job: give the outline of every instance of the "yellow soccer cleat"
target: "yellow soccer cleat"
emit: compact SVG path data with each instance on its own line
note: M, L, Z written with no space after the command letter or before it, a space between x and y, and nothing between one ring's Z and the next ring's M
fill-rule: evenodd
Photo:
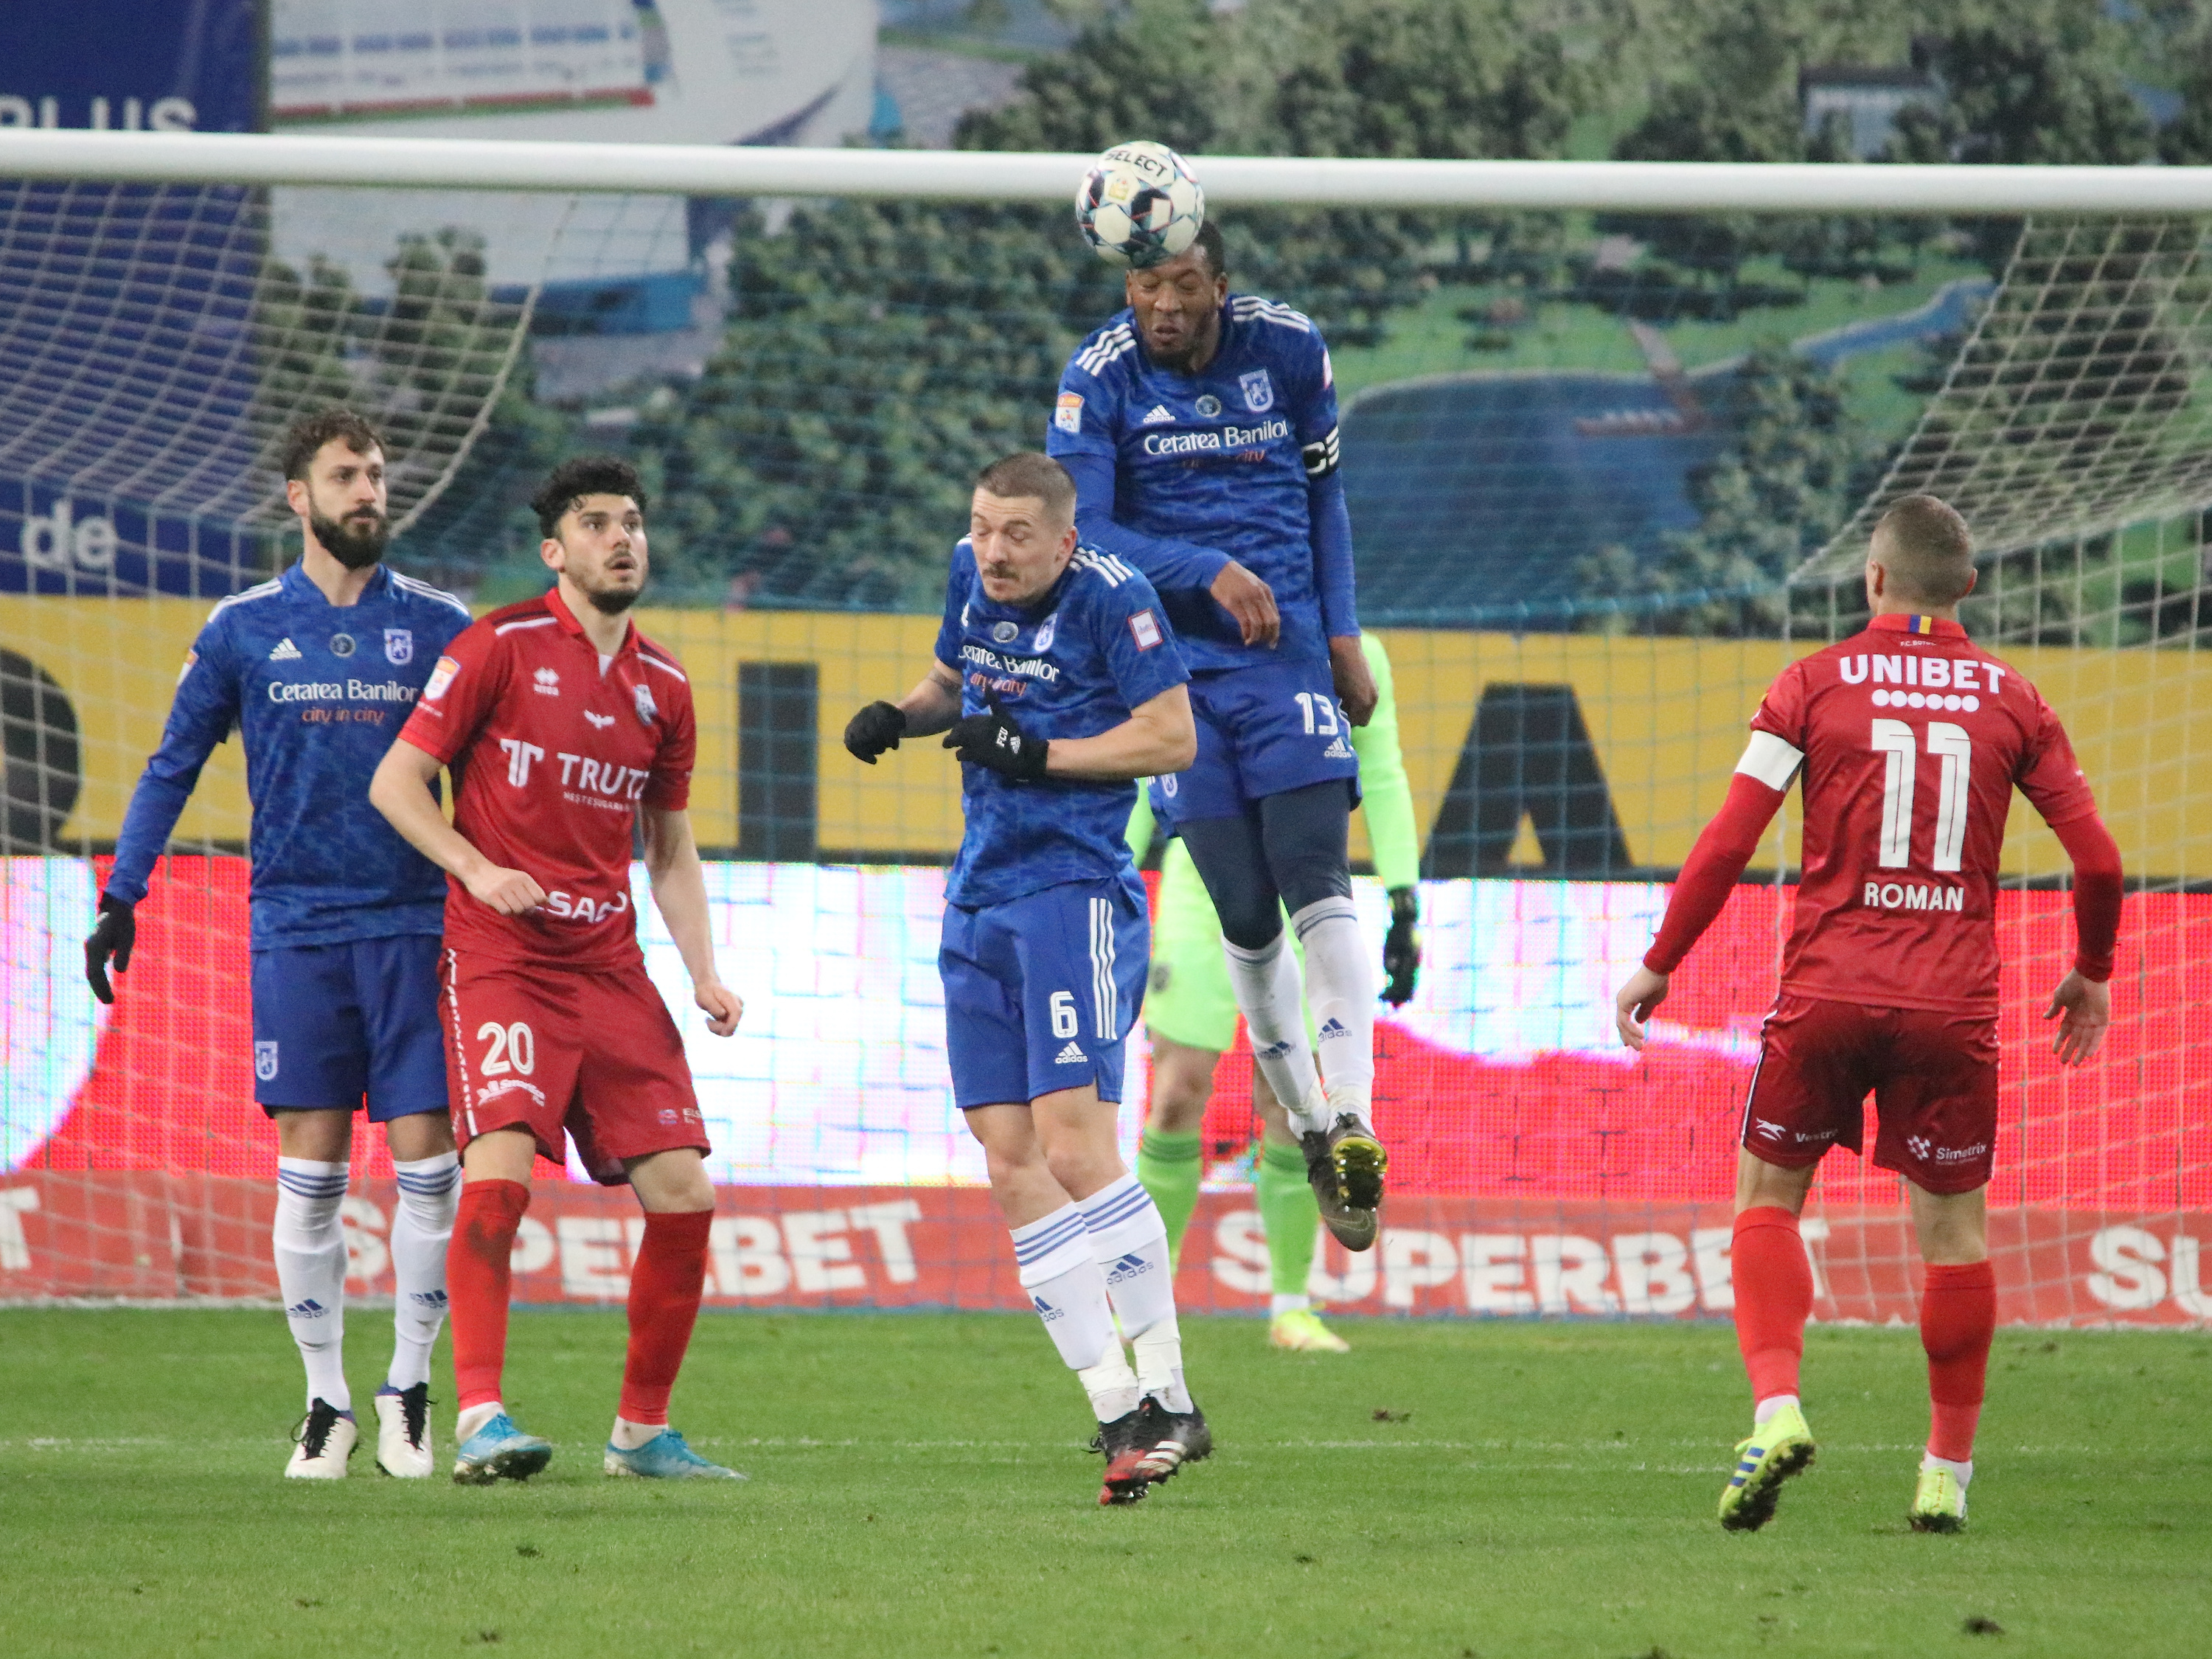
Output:
M1272 1318L1267 1338L1270 1346L1291 1352L1340 1353L1350 1352L1350 1344L1330 1330L1316 1313L1310 1309L1290 1311Z
M1757 1530L1774 1516L1782 1484L1813 1463L1816 1449L1800 1407L1785 1406L1737 1448L1737 1463L1718 1504L1718 1519L1728 1530Z
M1914 1532L1954 1534L1965 1530L1966 1517L1966 1492L1953 1472L1947 1468L1923 1469L1919 1473L1914 1500L1907 1516Z

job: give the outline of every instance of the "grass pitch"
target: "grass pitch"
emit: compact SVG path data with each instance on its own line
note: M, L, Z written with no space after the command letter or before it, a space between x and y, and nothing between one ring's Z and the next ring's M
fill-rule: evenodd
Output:
M1100 1510L1081 1400L1032 1321L1009 1316L706 1315L677 1396L677 1422L707 1454L750 1472L750 1484L673 1488L599 1474L623 1340L619 1315L545 1311L515 1317L507 1399L523 1423L560 1446L550 1470L525 1487L395 1482L374 1472L373 1429L342 1484L281 1480L299 1373L275 1313L0 1310L0 1650L10 1655L614 1655L1247 1656L1301 1659L1779 1655L2201 1655L2212 1650L2212 1335L2000 1333L1966 1535L1916 1536L1904 1524L1924 1420L1923 1363L1911 1331L1814 1329L1808 1345L1806 1397L1820 1455L1759 1534L1724 1534L1712 1512L1747 1406L1728 1328L1343 1322L1353 1354L1307 1358L1270 1352L1256 1321L1189 1320L1186 1353L1221 1449L1131 1510ZM352 1371L363 1412L389 1337L382 1314L354 1314ZM435 1416L441 1451L451 1449L449 1405Z

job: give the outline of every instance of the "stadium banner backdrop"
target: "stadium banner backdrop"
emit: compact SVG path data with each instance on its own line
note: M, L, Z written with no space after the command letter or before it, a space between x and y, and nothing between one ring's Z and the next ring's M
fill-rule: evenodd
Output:
M1378 629L1395 664L1402 749L1425 842L1481 736L1482 712L1502 690L1565 700L1632 868L1670 872L1682 864L1705 822L1722 804L1760 692L1785 664L1819 645L1770 641ZM809 855L823 862L948 860L961 836L957 769L932 751L894 755L873 769L853 764L841 741L852 709L910 686L928 664L938 624L933 617L883 614L718 611L641 607L637 623L687 664L695 690L700 744L691 812L702 847L736 848L745 841L742 689L747 676L784 671L805 688L786 708L805 715L807 730L769 733L806 774ZM2212 656L2172 650L2014 647L2002 653L2063 714L2132 876L2168 882L2212 882L2212 768L2192 764L2192 731L2212 714ZM156 747L178 671L208 611L205 604L175 599L64 598L0 592L0 640L58 684L76 723L80 787L58 844L112 843L145 757ZM227 744L212 757L176 831L177 843L244 843L248 817L241 757ZM2003 857L2008 875L2048 879L2069 867L2055 838L2024 805L2012 815ZM1771 862L1795 865L1795 829L1786 827ZM398 720L404 711L357 706L353 717ZM1353 858L1368 856L1364 823L1354 815ZM1518 864L1541 850L1526 824Z

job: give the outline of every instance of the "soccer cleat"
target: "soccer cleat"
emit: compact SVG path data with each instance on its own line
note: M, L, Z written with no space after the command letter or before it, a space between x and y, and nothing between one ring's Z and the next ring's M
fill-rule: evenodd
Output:
M295 1448L283 1473L287 1479L340 1479L348 1474L347 1464L360 1435L355 1419L317 1397L294 1437Z
M554 1449L548 1441L524 1433L503 1411L489 1419L457 1448L453 1478L456 1484L489 1485L501 1479L525 1481L547 1467Z
M1383 1176L1389 1158L1384 1147L1348 1112L1328 1131L1309 1131L1301 1135L1301 1148L1307 1160L1309 1179L1318 1204L1322 1220L1346 1249L1359 1253L1373 1247L1377 1233L1377 1212L1383 1195Z
M428 1478L433 1474L434 1461L428 1413L429 1402L427 1382L418 1382L402 1391L383 1385L374 1399L379 1423L377 1467L386 1475L404 1478Z
M1965 1530L1966 1520L1966 1492L1952 1471L1945 1468L1923 1469L1919 1472L1914 1500L1908 1514L1909 1523L1915 1532L1954 1534Z
M1201 1413L1195 1406L1187 1413L1174 1413L1150 1395L1139 1407L1141 1436L1151 1444L1138 1465L1151 1483L1164 1482L1184 1466L1204 1460L1212 1450L1212 1435Z
M1774 1516L1782 1484L1813 1463L1816 1449L1799 1406L1785 1406L1737 1448L1737 1463L1718 1504L1718 1519L1728 1530L1757 1530Z
M679 1432L665 1428L660 1434L635 1450L623 1450L609 1443L602 1466L606 1475L655 1479L699 1479L745 1480L750 1476L706 1460L691 1450Z
M1306 1308L1276 1316L1270 1322L1268 1338L1270 1346L1293 1352L1343 1353L1350 1351L1350 1344L1328 1328L1314 1311Z
M1146 1464L1157 1446L1157 1414L1147 1415L1148 1400L1121 1417L1101 1425L1090 1449L1106 1456L1107 1468L1098 1502L1103 1507L1134 1504L1144 1497L1152 1477Z

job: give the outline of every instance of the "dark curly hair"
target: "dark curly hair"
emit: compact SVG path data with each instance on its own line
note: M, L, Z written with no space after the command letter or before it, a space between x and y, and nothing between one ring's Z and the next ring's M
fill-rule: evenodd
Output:
M306 480L315 455L329 442L342 441L356 454L367 455L371 450L384 451L382 435L360 414L343 405L331 405L300 418L288 429L278 456L283 477L288 480Z
M617 456L592 454L571 458L555 467L530 501L544 538L555 538L560 519L585 497L602 494L625 496L634 501L641 513L650 505L635 466Z

